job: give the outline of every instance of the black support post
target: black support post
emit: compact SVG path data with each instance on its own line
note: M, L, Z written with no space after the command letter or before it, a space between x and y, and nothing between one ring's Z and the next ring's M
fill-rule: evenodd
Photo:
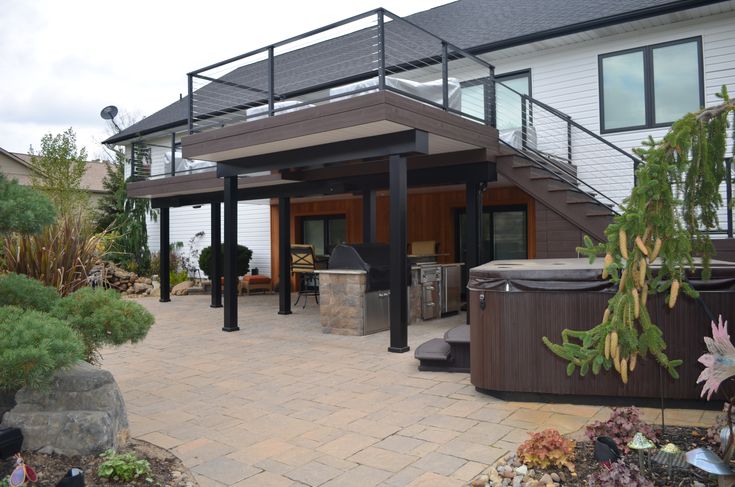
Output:
M376 242L376 193L373 189L364 191L362 196L363 206L363 243L372 243Z
M279 197L279 309L278 314L285 315L291 314L291 290L290 267L291 260L290 249L290 197Z
M407 257L407 163L406 158L394 155L390 155L389 160L390 223L390 344L388 351L396 353L403 353L409 351L407 327L408 322L407 291L408 264Z
M160 210L159 220L160 224L160 270L159 268L161 290L159 302L170 302L170 296L170 232L169 207L162 207Z
M170 175L175 177L176 171L176 133L172 131L171 138L171 160Z
M211 202L211 246L212 256L210 274L212 284L211 295L211 308L222 308L221 274L220 269L222 268L221 231L221 206L220 202Z
M223 331L231 332L239 330L237 312L237 274L236 270L237 252L237 218L238 206L237 193L238 177L225 177L224 182L224 322Z
M465 263L468 277L469 271L480 264L480 242L482 231L482 213L483 209L481 188L479 183L473 182L466 184L466 261ZM467 310L467 323L470 323L470 307L468 303Z
M726 173L725 177L726 189L727 227L727 238L733 238L733 209L731 204L732 202L732 158L726 158L725 162L726 164Z

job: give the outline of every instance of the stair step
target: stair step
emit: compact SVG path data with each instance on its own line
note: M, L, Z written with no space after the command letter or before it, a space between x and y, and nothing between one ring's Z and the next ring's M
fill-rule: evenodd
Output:
M518 168L529 167L534 166L534 163L525 159L514 159L512 165L514 168Z
M613 212L610 210L606 211L598 210L596 211L591 211L586 213L587 218L588 217L609 217L613 216Z
M470 326L463 324L449 330L444 334L444 340L451 345L452 344L469 344L470 340Z
M416 350L414 355L416 359L423 361L423 360L436 361L445 361L449 359L451 350L451 345L443 339L439 338L434 338L420 345Z

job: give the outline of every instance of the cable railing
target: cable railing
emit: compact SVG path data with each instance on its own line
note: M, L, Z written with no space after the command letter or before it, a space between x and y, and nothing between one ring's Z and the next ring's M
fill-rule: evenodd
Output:
M593 197L613 212L620 212L621 204L635 183L635 170L643 161L573 120L570 116L495 79L493 66L418 26L383 9L376 9L188 73L189 105L189 134L314 107L376 91L391 91L474 121L497 127L501 143L523 154L539 168L550 172L579 191ZM214 164L201 161L187 169L151 160L149 178L207 170ZM732 236L731 186L729 177L722 189L725 202L721 217L727 224L722 233ZM177 157L175 149L169 149L173 159ZM144 164L137 173L143 175L146 169Z
M215 162L185 159L181 155L181 144L175 140L175 136L173 133L171 145L165 145L146 142L136 142L131 144L131 153L128 161L129 165L128 181L136 181L158 179L180 175L212 171L217 167Z
M485 119L473 115L477 108L461 104L461 91L464 83L476 78L492 76L492 66L422 28L383 9L377 9L277 43L188 73L189 97L189 132L193 133L312 107L379 90L391 91L483 123Z

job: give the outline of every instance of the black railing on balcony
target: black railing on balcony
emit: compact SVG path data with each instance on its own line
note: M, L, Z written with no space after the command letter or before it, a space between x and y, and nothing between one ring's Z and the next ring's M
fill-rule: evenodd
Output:
M207 161L193 161L181 157L181 143L176 141L176 133L171 133L171 144L167 145L145 142L135 142L131 144L131 156L129 160L129 174L128 178L131 182L152 179L157 179L179 175L190 174L206 171L212 171L217 167L215 163Z
M193 133L299 110L379 90L391 91L468 119L497 127L502 143L530 158L540 167L597 199L616 213L635 182L635 170L643 161L573 120L570 116L495 79L494 66L418 26L383 9L376 9L188 73L189 108L188 131ZM725 200L727 228L721 231L732 237L731 177L722 192ZM166 175L181 174L173 163Z
M461 83L480 76L493 78L493 66L419 27L383 9L377 9L239 56L188 73L189 99L189 129L191 133L305 108L377 90L393 91L445 110L474 119L478 108L461 105ZM490 120L479 119L484 124Z

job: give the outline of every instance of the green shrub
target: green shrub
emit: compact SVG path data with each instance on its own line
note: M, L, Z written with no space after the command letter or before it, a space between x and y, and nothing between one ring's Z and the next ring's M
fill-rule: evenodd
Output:
M60 216L54 224L46 227L37 235L12 234L2 239L5 264L9 271L27 275L57 289L61 295L65 296L74 291L87 285L87 277L90 270L106 252L104 235L94 234L83 213L68 213Z
M63 298L56 304L51 313L55 317L68 322L70 326L80 334L84 342L86 359L89 363L97 363L99 358L99 349L106 345L120 345L128 342L133 343L138 342L146 336L154 321L154 317L139 304L126 300L122 300L117 292L110 290L83 288Z
M12 273L0 275L0 306L14 305L24 309L32 309L46 312L50 311L60 298L56 289L45 286L40 282L23 275Z
M249 263L252 257L252 250L242 245L237 245L237 254L236 271L238 276L246 275L249 270ZM199 257L199 267L206 276L210 277L212 256L212 250L211 246L203 248ZM223 275L224 269L224 244L221 248L222 255L220 261L220 275Z
M171 287L172 287L180 283L188 280L188 276L186 271L169 271L169 283Z
M17 390L24 386L40 388L48 384L56 370L73 365L84 357L84 346L80 337L68 324L45 313L33 310L24 310L15 306L0 307L0 389L9 390Z
M138 458L133 453L119 454L112 450L107 450L99 456L106 460L98 466L97 476L109 479L113 481L128 483L142 476L146 476L146 479L149 483L153 481L148 477L151 472L150 464L147 460Z

